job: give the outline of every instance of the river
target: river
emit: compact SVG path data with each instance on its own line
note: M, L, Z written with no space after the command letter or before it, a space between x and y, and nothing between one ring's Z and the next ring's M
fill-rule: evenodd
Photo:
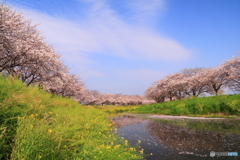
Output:
M128 140L131 145L135 146L139 144L140 149L144 149L145 160L194 160L211 160L215 159L224 160L240 159L240 156L216 156L220 152L233 152L233 155L240 154L240 119L230 119L200 118L196 118L168 116L148 115L138 115L128 114L128 115L112 117L112 121L116 124L118 129L116 134ZM213 151L211 155L209 153Z

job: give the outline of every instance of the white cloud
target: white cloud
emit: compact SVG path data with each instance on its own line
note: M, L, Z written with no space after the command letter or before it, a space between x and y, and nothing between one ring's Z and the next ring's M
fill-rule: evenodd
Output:
M132 1L127 0L128 6L132 11L134 15L133 14L133 19L138 20L136 21L145 23L143 22L149 21L150 18L156 18L156 16L163 16L161 15L165 10L165 1L163 0L130 0Z
M92 1L92 7L89 11L89 14L82 24L78 24L64 19L54 18L42 13L29 10L23 10L36 22L42 23L39 27L49 42L55 45L62 50L70 52L74 51L78 51L86 53L91 52L106 54L114 54L122 57L134 59L155 60L174 61L183 60L189 58L191 55L191 51L183 46L175 40L162 36L158 33L152 30L148 30L140 26L135 26L127 23L116 15L113 10L109 9L109 5L104 5L103 1ZM148 8L143 8L143 10L151 10ZM153 9L153 4L149 6ZM154 0L159 3L160 1ZM139 6L134 8L140 8Z

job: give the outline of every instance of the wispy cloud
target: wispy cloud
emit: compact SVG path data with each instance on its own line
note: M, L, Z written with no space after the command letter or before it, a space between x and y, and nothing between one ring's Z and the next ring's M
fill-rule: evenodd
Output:
M77 23L64 19L51 17L46 14L29 10L23 10L26 13L36 21L41 23L40 28L46 36L48 41L49 41L63 50L70 51L91 52L107 54L114 54L118 56L135 59L158 60L175 61L187 59L191 54L191 50L189 50L173 39L162 36L158 33L156 31L147 29L141 26L132 25L127 23L116 14L105 1L99 1L93 0L87 2L91 4L87 15L85 19L83 19L83 23ZM142 12L149 16L152 9L157 10L159 6L161 6L162 1L156 0L151 0L155 3L149 3L147 6L145 1L140 0L137 4L135 0L130 3L140 16ZM156 6L152 4L158 4Z
M132 10L133 15L133 19L139 22L143 22L144 23L148 22L148 24L150 20L152 20L157 17L161 17L163 12L165 11L165 0L130 0L132 1L127 0L126 2L128 5L127 7L131 10Z
M15 3L15 7L26 15L26 17L34 20L34 23L41 23L39 29L46 38L46 40L56 48L56 51L63 55L64 62L76 73L79 74L83 77L106 77L109 73L102 71L98 71L92 66L96 66L99 62L91 60L90 55L95 54L99 54L112 55L130 60L153 61L165 61L172 62L185 60L192 56L192 51L173 39L162 35L151 27L149 27L145 24L152 23L153 16L158 16L164 9L164 0L151 0L147 1L141 0L123 1L126 10L119 10L111 4L114 1L102 0L71 0L77 3L81 3L86 8L81 8L81 5L76 5L78 8L74 10L74 14L75 18L69 18L71 15L66 16L59 12L59 16L50 14L49 9L45 9L43 8L44 4L39 4L43 9L32 9L30 4L27 8L23 5L19 6ZM154 80L158 80L157 71L142 69L134 71L122 73L135 80L142 79L143 81L148 83L147 86ZM119 11L128 11L130 15L130 20L121 15ZM63 7L60 2L58 7ZM29 0L24 0L30 3L32 2ZM78 13L79 15L79 19L76 18ZM65 10L70 10L70 8L65 8ZM158 72L159 75L163 74Z

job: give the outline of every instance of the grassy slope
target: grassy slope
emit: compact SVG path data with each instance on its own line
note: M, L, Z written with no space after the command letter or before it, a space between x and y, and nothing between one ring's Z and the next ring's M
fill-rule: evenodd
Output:
M161 103L157 103L148 105L124 106L115 106L111 105L101 106L93 106L93 108L99 109L111 114L116 113L126 112L130 113L153 114L176 115L200 116L209 117L239 117L240 115L240 94L237 94L233 95L224 95L208 97L197 98L193 98L193 97L180 100Z
M144 105L131 111L131 112L136 113L158 114L175 115L183 115L198 116L202 115L216 117L227 116L231 117L231 115L235 115L232 117L240 116L240 94L235 94L237 95L224 95L208 97L198 98L192 98L162 103L151 104L149 105Z
M141 159L142 157L135 149L130 147L127 142L119 138L114 135L114 128L106 113L93 108L90 109L85 107L70 99L63 98L49 94L34 87L27 87L21 82L13 78L4 78L0 75L0 159L23 159L27 160L38 159L48 160L53 159L61 160L66 159L123 159Z

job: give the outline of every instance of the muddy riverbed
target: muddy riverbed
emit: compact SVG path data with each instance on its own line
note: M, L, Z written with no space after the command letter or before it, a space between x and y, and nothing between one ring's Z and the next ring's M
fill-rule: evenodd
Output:
M147 115L136 115L128 114L128 115L113 117L112 120L118 127L117 134L122 137L128 140L130 144L134 146L138 144L144 149L145 159L148 160L190 160L194 159L205 160L222 159L227 160L236 159L240 159L240 156L224 156L216 157L218 156L210 157L210 151L219 152L234 152L240 154L240 119L230 119L196 118L167 116ZM141 141L141 144L137 143Z

